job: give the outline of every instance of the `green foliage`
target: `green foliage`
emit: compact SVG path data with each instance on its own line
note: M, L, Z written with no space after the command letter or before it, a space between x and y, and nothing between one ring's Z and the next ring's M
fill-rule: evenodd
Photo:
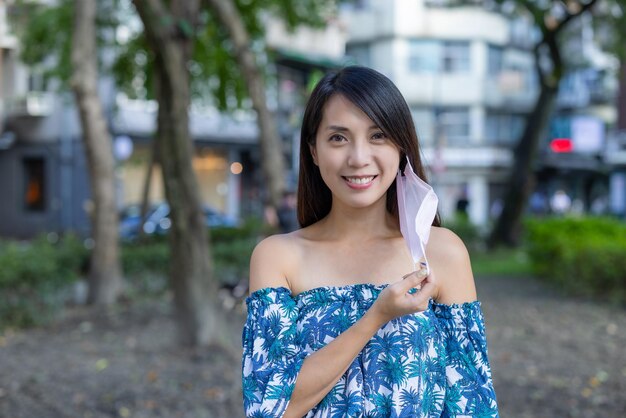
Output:
M233 46L226 31L213 16L210 9L204 7L195 26L185 21L170 21L163 24L175 25L182 34L195 37L193 58L189 65L192 93L195 100L216 105L223 110L233 110L242 106L247 92L239 66L236 61ZM155 98L152 90L153 68L153 55L150 51L142 31L133 30L137 21L136 11L128 3L117 0L98 1L98 43L100 47L106 46L111 48L117 56L109 69L101 66L100 71L109 72L115 78L118 88L131 98L142 99ZM45 5L21 1L15 9L14 16L23 48L21 58L26 64L40 69L46 78L60 79L66 86L71 74L71 29L73 25L72 0L60 0L57 4ZM270 15L282 20L290 31L301 25L321 27L334 11L335 0L305 0L296 2L285 0L266 0L258 1L236 0L235 3L253 43L253 49L261 58L264 53L265 18ZM113 35L119 26L124 26L129 34L128 39L117 38Z
M615 302L626 303L626 224L609 218L559 218L544 220L527 220L528 252L536 275L575 295L602 297Z
M626 61L626 32L624 29L626 26L626 0L611 0L597 7L594 13L595 19L593 20L594 30L597 35L595 38L601 45L611 53L616 55L622 63Z
M0 330L7 327L24 327L44 324L55 318L69 298L73 284L86 270L89 254L80 239L72 235L67 235L54 243L42 236L31 242L0 241ZM129 287L128 294L133 297L157 295L167 290L167 274L169 267L169 249L167 237L151 237L140 243L124 243L121 248L121 261ZM242 226L235 228L211 228L214 273L220 282L234 284L247 278L251 253L258 240L270 232L260 220L251 218L245 221Z
M532 266L525 250L500 248L494 251L476 250L470 250L470 254L473 272L475 276L496 276L500 277L513 276L532 276Z
M458 235L467 247L469 251L473 251L482 248L483 239L482 238L480 232L476 226L471 222L467 216L457 215L450 221L445 221L442 226L451 230Z
M444 222L443 226L451 230L459 236L466 246L470 255L472 265L472 269L475 276L509 276L530 275L532 271L528 257L525 250L500 248L496 250L487 250L485 243L485 239L479 228L472 223L467 216L457 214L452 221L448 221Z
M153 55L148 52L149 50L145 37L141 34L135 34L123 44L116 46L117 56L111 67L111 72L116 80L118 89L132 99L154 99L154 93L150 86L152 86L154 76L153 69Z
M79 276L89 254L77 237L68 235L54 244L42 237L29 243L15 242L0 242L0 329L8 326L21 327L42 324L51 319L58 313L66 298L69 287Z
M245 221L239 228L213 228L209 231L211 236L211 248L214 265L214 273L218 281L225 284L235 284L241 280L247 278L249 267L249 260L254 247L261 237L269 233L266 226L259 220L252 218ZM142 242L124 244L122 248L122 263L125 274L131 284L136 285L142 290L151 287L153 292L162 281L160 277L166 276L169 268L169 247L166 240L162 237L151 237ZM146 280L157 280L158 284L150 285Z
M36 69L47 81L53 79L61 81L62 87L67 87L72 73L71 64L72 33L74 13L73 0L60 0L53 4L43 4L25 0L21 0L11 9L13 23L21 42L20 59L26 64ZM107 1L98 1L98 12L96 21L98 29L97 36L97 43L100 48L112 44L112 33L120 22L118 12L119 0L109 0Z
M125 276L131 277L148 272L156 273L161 272L165 275L169 268L169 247L166 241L162 239L151 239L147 241L135 243L125 243L121 249L121 260L122 266Z
M249 218L241 227L235 228L214 228L210 230L212 241L212 251L214 263L214 271L217 277L220 282L234 285L242 280L247 280L249 269L249 261L254 247L261 237L265 236L270 232L260 219Z
M71 74L71 31L67 29L73 27L72 0L60 0L56 6L47 6L21 1L15 13L16 22L15 27L20 38L22 47L20 57L23 62L38 69L45 79L58 79L67 84Z

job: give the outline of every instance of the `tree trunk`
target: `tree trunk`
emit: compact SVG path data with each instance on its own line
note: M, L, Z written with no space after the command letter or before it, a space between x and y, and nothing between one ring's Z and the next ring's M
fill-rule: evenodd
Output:
M537 103L528 119L522 136L514 151L515 160L513 168L509 178L502 211L488 240L488 244L491 249L498 244L504 244L508 246L515 246L519 244L521 232L521 220L529 198L534 186L533 166L541 139L545 136L550 118L555 104L558 89L554 87L543 85Z
M578 3L579 9L569 11L559 20L546 20L547 12L539 7L535 2L522 2L522 6L533 16L536 26L541 29L542 38L534 47L535 65L541 89L540 95L532 112L527 120L523 135L514 151L514 166L510 175L506 194L502 211L487 241L488 246L492 248L500 244L504 244L508 246L518 246L521 236L521 222L528 199L534 186L533 167L541 139L545 137L547 129L555 104L559 89L559 84L564 74L565 66L560 53L559 37L561 32L573 21L591 10L597 0L590 0L585 3ZM542 63L541 55L543 51L547 52L546 58L550 59L550 65L547 69Z
M274 209L278 207L285 187L285 164L283 154L282 141L278 134L275 118L267 107L266 90L262 72L256 63L255 57L250 46L251 42L238 9L232 0L205 0L205 2L212 11L229 34L235 48L236 58L240 66L254 108L257 114L257 122L259 126L262 164L264 175L269 191L269 203Z
M190 83L187 65L189 61L193 44L193 35L181 30L181 25L190 28L200 12L195 1L171 0L168 10L162 0L134 0L135 5L144 24L149 45L155 56L155 92L159 104L156 140L158 145L166 197L169 204L172 224L169 237L171 258L170 281L173 292L180 339L185 345L205 345L216 342L229 343L223 325L229 323L222 317L217 296L218 285L212 274L210 251L207 235L207 229L204 222L198 185L192 165L193 146L189 130L188 110L190 103Z
M618 117L617 118L617 129L622 131L626 131L626 57L620 63L620 67L618 76L619 78L619 88L617 104Z
M72 42L72 85L79 110L91 183L91 187L95 210L92 214L92 232L95 243L90 260L88 302L96 304L109 304L115 302L122 289L122 279L119 259L118 234L118 212L116 204L114 164L112 149L112 140L107 128L102 104L99 98L97 88L98 83L96 37L95 29L96 7L96 0L75 0L74 28Z

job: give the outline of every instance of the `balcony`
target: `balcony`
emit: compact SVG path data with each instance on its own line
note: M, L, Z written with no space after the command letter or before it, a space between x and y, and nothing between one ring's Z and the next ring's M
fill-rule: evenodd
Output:
M6 114L9 117L20 117L43 118L51 115L53 111L54 98L52 93L46 92L29 92L24 95L7 99Z
M530 80L521 71L507 70L493 76L490 76L484 80L484 104L493 108L503 108L514 109L520 111L525 111L529 109L533 106L538 94L538 90L537 86L533 86Z

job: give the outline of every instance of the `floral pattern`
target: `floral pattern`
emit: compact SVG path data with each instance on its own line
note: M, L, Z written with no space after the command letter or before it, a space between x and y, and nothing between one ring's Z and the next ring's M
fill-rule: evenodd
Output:
M499 417L488 358L483 316L478 301L456 305L442 305L431 300L427 310L393 319L378 330L326 397L306 414L306 418L319 417L377 417ZM362 284L339 287L320 287L292 296L287 288L267 288L256 291L247 299L248 315L243 332L243 393L246 416L255 418L282 417L288 405L301 365L307 356L326 345L357 321L377 298L384 285Z

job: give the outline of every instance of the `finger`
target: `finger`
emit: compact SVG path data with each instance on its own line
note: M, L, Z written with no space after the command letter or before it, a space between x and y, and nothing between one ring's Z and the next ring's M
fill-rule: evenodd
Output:
M409 278L412 276L416 276L422 278L428 276L428 270L427 268L422 266L423 267L418 268L418 269L406 274L401 278L404 280Z
M417 270L425 269L428 273L429 272L429 268L427 263L422 259L422 260L415 264L416 271Z
M403 280L399 282L399 286L403 292L408 292L412 288L418 287L427 277L427 274L425 270L418 270L420 271L415 271L403 276Z
M409 295L411 298L411 304L417 307L422 305L428 302L428 300L435 296L436 286L434 283L425 282L420 291Z

